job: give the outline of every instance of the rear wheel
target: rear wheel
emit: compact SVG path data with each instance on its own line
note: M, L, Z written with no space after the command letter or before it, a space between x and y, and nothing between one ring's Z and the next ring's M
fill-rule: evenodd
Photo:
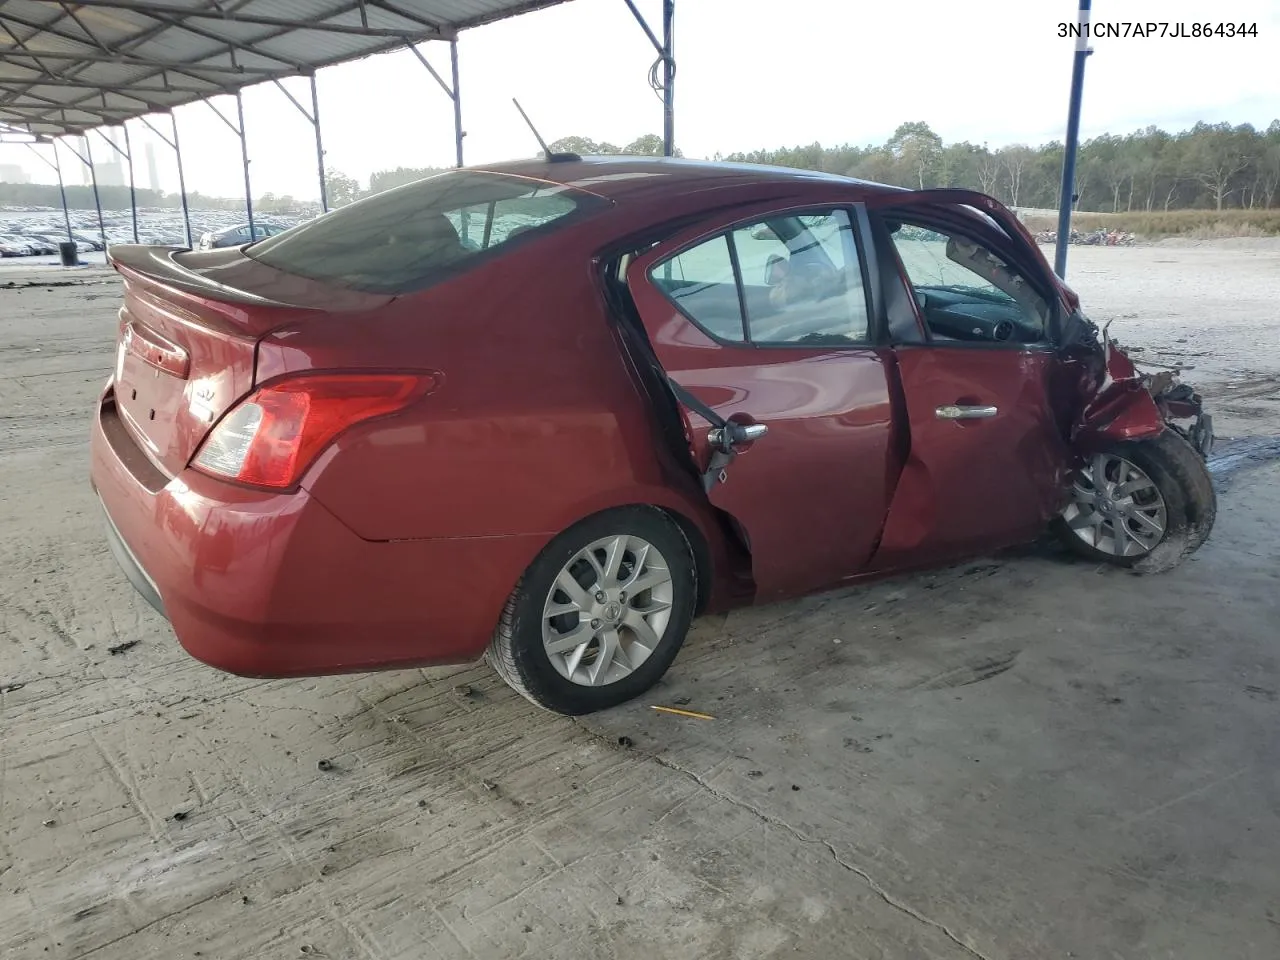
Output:
M691 549L679 527L657 508L638 506L613 510L584 520L552 541L530 567L509 598L485 658L514 689L538 705L563 714L575 715L615 706L644 692L660 679L675 658L692 620L697 582Z
M1204 544L1213 526L1216 514L1216 494L1202 457L1179 435L1170 429L1155 439L1118 443L1094 454L1072 477L1071 500L1054 525L1056 533L1070 549L1088 558L1129 567L1138 572L1158 572L1171 568Z

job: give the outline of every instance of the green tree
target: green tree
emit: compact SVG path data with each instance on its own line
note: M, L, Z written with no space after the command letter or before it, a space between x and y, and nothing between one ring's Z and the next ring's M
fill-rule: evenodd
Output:
M941 158L943 147L941 138L925 122L915 121L900 124L885 146L905 169L910 183L918 189L924 189L927 179L931 179L936 166Z
M662 137L655 134L646 134L637 138L622 148L622 153L629 155L646 156L662 156L664 151L664 143Z
M445 168L426 167L422 168L412 168L398 167L393 170L378 171L371 175L369 193L377 193L446 172Z
M341 207L351 203L360 198L361 194L360 186L357 180L339 171L330 168L326 172L325 180L328 203L331 208Z
M622 152L617 146L607 142L597 142L589 138L577 136L567 136L554 141L548 145L552 153L573 153L581 156L598 155L616 155Z
M1033 156L1033 151L1025 145L1014 145L1001 149L998 153L1003 170L1005 174L1010 206L1017 207L1023 192L1024 177Z
M1212 125L1199 122L1192 131L1188 145L1187 160L1193 176L1205 187L1218 210L1223 209L1226 198L1232 191L1232 184L1238 174L1245 170L1249 163L1244 136L1225 123Z
M1262 206L1270 208L1275 200L1280 184L1280 120L1276 120L1271 123L1266 132L1258 162L1259 172L1259 184L1263 199Z

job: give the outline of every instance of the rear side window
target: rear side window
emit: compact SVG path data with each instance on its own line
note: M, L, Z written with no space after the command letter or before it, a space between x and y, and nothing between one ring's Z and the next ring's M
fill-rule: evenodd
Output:
M759 345L853 346L869 343L869 317L859 254L849 215L843 208L815 214L782 214L740 227L714 237L650 268L650 279L691 321L721 342L748 342Z
M504 175L471 171L453 171L377 194L251 245L244 252L255 260L288 273L372 293L397 295L416 291L455 275L523 235L545 234L608 202L597 197L562 185Z
M721 235L688 250L653 268L651 278L677 306L706 331L721 340L740 342L746 340L733 259L727 237Z

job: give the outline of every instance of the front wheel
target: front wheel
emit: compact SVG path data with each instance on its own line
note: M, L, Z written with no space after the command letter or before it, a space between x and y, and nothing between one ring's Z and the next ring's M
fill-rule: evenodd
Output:
M534 561L509 598L485 658L507 683L535 704L559 713L576 716L617 705L641 694L659 680L674 660L692 620L697 586L695 566L690 546L680 528L657 508L635 506L608 511L582 521L553 540Z
M1201 546L1211 532L1216 515L1216 494L1204 461L1185 439L1170 429L1153 439L1117 443L1095 453L1072 475L1071 500L1054 523L1054 530L1070 549L1090 559L1125 566L1143 574L1171 569Z

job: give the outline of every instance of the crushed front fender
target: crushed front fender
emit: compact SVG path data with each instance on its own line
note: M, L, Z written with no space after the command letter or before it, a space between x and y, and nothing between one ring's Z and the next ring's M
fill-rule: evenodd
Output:
M1180 382L1177 370L1165 370L1149 375L1142 374L1125 351L1102 330L1102 372L1086 395L1087 399L1072 429L1072 445L1083 454L1118 442L1152 438L1171 428L1179 433L1205 458L1210 454L1213 442L1212 418L1204 411L1202 398L1188 385ZM1191 421L1187 426L1177 421Z

